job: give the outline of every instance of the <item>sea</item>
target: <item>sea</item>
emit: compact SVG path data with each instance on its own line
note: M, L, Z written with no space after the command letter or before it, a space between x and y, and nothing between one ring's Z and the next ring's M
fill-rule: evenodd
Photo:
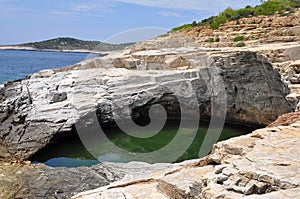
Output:
M57 52L35 51L11 50L0 50L0 87L2 87L5 82L11 81L19 79L24 78L28 75L39 71L45 69L61 68L62 67L74 64L88 58L96 57L98 55L85 53L61 52Z

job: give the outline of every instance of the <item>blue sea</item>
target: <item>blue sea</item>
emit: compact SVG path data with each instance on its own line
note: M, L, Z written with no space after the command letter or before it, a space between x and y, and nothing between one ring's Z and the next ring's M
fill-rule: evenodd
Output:
M16 80L21 78L25 78L28 75L39 71L45 69L58 68L74 64L87 58L95 57L97 55L93 55L86 53L80 53L58 52L32 51L12 50L0 50L0 85L8 81Z

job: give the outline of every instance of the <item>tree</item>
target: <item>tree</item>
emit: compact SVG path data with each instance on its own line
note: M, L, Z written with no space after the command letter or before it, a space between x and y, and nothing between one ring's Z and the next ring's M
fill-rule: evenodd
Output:
M196 27L198 25L196 21L193 21L192 24L193 27Z

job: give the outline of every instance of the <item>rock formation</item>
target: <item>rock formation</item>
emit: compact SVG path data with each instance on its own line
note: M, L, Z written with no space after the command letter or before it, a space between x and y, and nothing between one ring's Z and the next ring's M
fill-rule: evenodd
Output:
M180 118L180 111L175 98L180 98L182 107L186 107L188 114L196 114L199 108L202 118L208 118L212 115L211 110L213 106L227 105L227 113L226 118L227 122L249 125L255 125L260 126L269 124L282 114L293 111L295 105L284 98L290 93L286 86L281 82L281 78L265 58L255 53L247 52L210 52L195 48L182 48L157 51L145 51L124 55L115 59L105 58L100 58L83 62L62 71L42 71L31 76L31 78L8 84L2 90L0 117L1 124L0 131L1 144L0 148L2 160L25 160L48 144L75 132L75 124L86 114L97 112L101 124L112 124L115 119L126 120L135 115L142 115L152 104L165 104L171 117Z
M220 142L215 145L211 154L205 158L201 159L184 162L179 165L174 164L175 168L170 168L167 170L158 170L142 175L131 176L131 174L126 175L122 180L110 184L110 185L93 190L81 193L71 198L74 199L97 198L99 199L110 198L191 198L230 198L234 199L239 198L298 198L300 189L299 166L300 154L298 148L300 141L300 121L288 126L271 127L263 129L257 130L250 134Z
M33 74L25 79L7 83L4 88L0 88L0 186L0 198L68 198L76 194L73 198L236 198L297 198L299 191L299 131L298 112L282 116L274 123L278 116L293 111L300 96L299 71L299 11L292 16L280 17L259 17L232 22L222 25L219 30L213 31L203 27L172 34L135 45L131 50L111 54L102 58L91 59L62 69L46 70ZM76 133L75 125L88 114L95 113L102 125L114 125L114 119L124 120L143 116L151 105L160 104L165 106L170 117L180 117L179 98L182 107L187 107L188 114L193 115L200 111L202 119L207 119L211 116L223 116L221 111L212 112L212 106L218 110L218 105L226 104L226 122L247 125L264 126L271 124L268 128L257 130L250 134L218 143L213 148L213 152L205 158L174 164L152 164L133 162L127 164L115 163L103 163L92 167L68 168L53 168L42 165L33 165L24 161L49 144L61 140L65 140ZM243 34L246 47L240 48L236 47L232 39ZM211 36L220 38L219 42L207 42Z
M157 169L164 170L171 168L179 168L179 166L168 164L162 164L150 165L146 163L140 163L134 162L125 164L119 163L104 163L89 167L67 168L54 168L46 166L42 164L35 165L31 165L30 162L22 162L6 163L0 162L0 169L1 176L0 181L0 199L13 198L70 198L77 193L84 191L107 185L114 181L122 179L127 174L134 176L152 172Z

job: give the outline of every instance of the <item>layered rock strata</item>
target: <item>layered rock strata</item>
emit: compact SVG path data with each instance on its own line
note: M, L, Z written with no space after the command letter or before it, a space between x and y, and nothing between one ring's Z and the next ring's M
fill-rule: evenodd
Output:
M299 121L288 126L278 126L257 130L250 134L243 136L230 139L216 144L213 148L213 152L208 156L202 159L183 162L179 168L171 168L166 171L157 169L149 174L132 176L130 174L126 176L121 180L104 187L81 193L73 197L73 199L98 198L96 199L113 198L200 198L233 198L231 199L242 198L252 199L261 198L284 198L289 199L299 198L300 186L300 175L299 171L300 161L300 154L298 148L300 141L300 123Z
M201 118L208 118L212 115L211 110L212 101L227 105L226 114L226 121L248 125L268 125L280 115L293 111L300 96L299 75L299 10L293 16L255 17L225 24L215 31L203 27L171 34L138 44L129 51L115 53L99 59L88 60L62 69L46 70L33 74L29 78L6 84L5 88L0 88L0 198L68 198L76 194L73 198L294 198L299 197L299 125L299 112L288 114L281 117L267 128L256 131L248 135L221 142L215 145L211 154L203 159L188 161L176 164L152 164L132 162L127 164L103 163L92 167L68 168L53 168L42 165L34 165L19 160L25 160L49 144L76 134L75 126L84 116L95 112L103 125L109 125L113 123L112 111L117 119L126 119L140 115L153 104L166 104L171 117L179 117L178 103L174 95L180 98L185 106L193 102L199 103L196 110L201 112ZM233 40L239 36L243 36L246 47L238 48ZM219 38L219 42L210 42L212 38ZM280 79L288 83L292 93ZM215 100L212 96L222 96ZM90 189L94 190L77 194ZM280 72L281 76L273 68Z
M255 53L247 52L211 52L196 48L174 49L138 52L114 57L100 58L83 62L71 67L63 69L42 71L31 76L31 78L7 84L1 91L0 118L1 123L0 132L0 159L7 161L14 160L25 160L50 143L76 133L75 124L87 114L96 113L100 124L110 125L117 119L124 120L144 114L151 105L160 104L165 107L171 118L180 118L181 108L185 106L186 114L191 115L201 113L201 118L208 118L213 115L217 117L222 116L222 111L226 111L226 121L240 124L261 126L269 124L280 115L293 111L296 101L289 101L285 98L289 93L287 86L281 82L280 76L265 58ZM214 108L214 112L210 111Z

